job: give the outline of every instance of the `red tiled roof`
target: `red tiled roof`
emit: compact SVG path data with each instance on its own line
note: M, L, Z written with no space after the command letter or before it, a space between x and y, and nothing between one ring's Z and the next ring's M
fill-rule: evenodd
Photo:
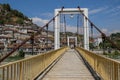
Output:
M18 30L14 28L6 28L2 30L7 31L11 31L18 32Z

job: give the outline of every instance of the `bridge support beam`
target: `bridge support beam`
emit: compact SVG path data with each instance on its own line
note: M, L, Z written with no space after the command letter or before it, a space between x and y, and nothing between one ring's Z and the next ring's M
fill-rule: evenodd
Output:
M86 15L87 18L88 16L88 9L86 7L83 12L84 14L85 15L84 17L84 50L85 49L89 50L89 33L88 20L86 19L85 18Z
M60 47L60 15L56 17L55 20L55 24L54 33L55 31L54 36L54 47L55 45L54 49L59 49ZM89 50L89 30L87 18L86 20L84 16L84 48L88 50ZM80 12L78 8L67 8L63 9L62 13L61 10L62 9L55 9L55 15L59 14L57 13L64 14L80 14ZM81 8L81 10L85 15L86 16L88 17L88 9L86 8Z
M74 37L70 36L72 37L68 36L67 39L67 45L70 46L69 41L70 43L70 39L75 39L75 46L77 46L77 37Z
M54 35L54 49L59 49L60 47L60 16L58 16L55 18L55 22ZM59 12L56 8L55 10L55 14L56 16Z

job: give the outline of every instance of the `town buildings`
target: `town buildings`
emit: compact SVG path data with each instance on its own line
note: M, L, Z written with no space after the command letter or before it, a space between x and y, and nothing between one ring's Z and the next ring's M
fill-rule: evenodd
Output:
M9 53L11 51L17 46L18 46L26 39L30 37L30 36L38 31L40 27L32 26L22 26L6 25L0 25L0 53L3 54ZM22 49L25 53L30 54L36 54L47 50L48 49L54 48L53 47L53 37L50 33L50 31L48 36L47 33L45 30L43 30L36 36L35 36L33 40L30 40L23 45L23 46L18 49L18 51Z

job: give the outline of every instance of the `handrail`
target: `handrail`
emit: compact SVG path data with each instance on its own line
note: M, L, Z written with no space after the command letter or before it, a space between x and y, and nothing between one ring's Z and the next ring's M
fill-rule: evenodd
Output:
M66 51L67 47L64 47L53 51L51 51L47 53L37 55L21 60L20 60L13 62L3 65L0 66L0 80L34 80L34 78L35 78L41 73L54 61Z
M94 70L95 71L99 74L102 79L103 77L103 80L120 80L120 62L112 59L108 58L105 57L94 53L86 50L82 48L78 47L76 49L89 64Z

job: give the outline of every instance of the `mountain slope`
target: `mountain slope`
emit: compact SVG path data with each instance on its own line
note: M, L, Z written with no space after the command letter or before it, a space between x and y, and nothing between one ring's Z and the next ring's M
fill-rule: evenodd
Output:
M6 24L19 25L17 24L22 25L28 25L32 24L32 20L31 20L26 16L22 13L17 10L12 9L9 4L0 4L0 24L2 25Z

